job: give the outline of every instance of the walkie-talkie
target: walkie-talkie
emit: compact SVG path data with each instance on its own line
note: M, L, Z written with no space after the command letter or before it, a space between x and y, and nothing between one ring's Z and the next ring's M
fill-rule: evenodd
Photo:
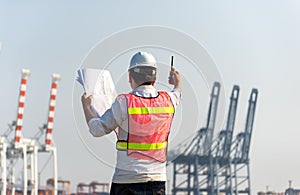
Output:
M173 67L173 64L174 56L171 56L171 71Z
M169 84L174 84L173 77L172 79L171 73L170 71L169 82ZM171 56L171 72L173 68L173 66L174 56Z

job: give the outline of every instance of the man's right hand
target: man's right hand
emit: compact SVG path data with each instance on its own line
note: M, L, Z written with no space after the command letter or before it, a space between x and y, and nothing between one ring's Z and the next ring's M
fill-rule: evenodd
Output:
M170 74L169 77L169 84L174 85L174 88L176 88L180 89L181 87L181 83L180 76L179 72L174 69L176 68L171 68Z
M91 120L89 119L96 118L97 118L97 115L92 111L91 106L92 101L93 97L92 95L89 96L84 93L81 98L83 109L85 116L87 124Z
M89 96L85 93L84 93L81 98L83 108L84 107L90 107L91 105L92 100L93 96L91 95Z

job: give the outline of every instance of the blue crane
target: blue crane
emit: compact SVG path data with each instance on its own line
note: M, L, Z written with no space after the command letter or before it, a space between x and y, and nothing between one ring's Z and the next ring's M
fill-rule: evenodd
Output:
M212 88L211 96L209 106L207 122L205 127L198 130L196 134L193 138L190 144L186 147L182 153L177 156L173 161L172 159L173 167L173 194L176 194L180 192L186 192L188 195L192 193L194 194L198 194L202 191L207 191L207 179L209 172L211 153L211 147L213 142L213 138L218 105L220 90L220 83L215 82Z
M251 195L250 171L249 156L249 152L251 140L255 114L258 95L258 89L253 88L250 95L248 103L248 108L245 127L244 132L239 133L236 138L233 150L233 157L232 161L233 169L232 177L234 184L233 191L234 195L243 194Z
M183 193L197 195L208 194L206 195L224 194L228 195L251 194L250 186L249 161L249 152L257 100L258 90L253 88L250 95L246 120L246 124L244 132L239 133L233 142L233 135L236 118L240 88L236 84L232 89L228 111L226 126L224 130L220 131L216 139L213 139L220 91L220 84L217 82L213 84L210 100L206 126L197 131L189 144L179 146L176 150L170 151L168 160L173 164L173 194Z
M239 93L240 89L238 85L234 85L231 94L226 125L226 128L219 133L216 147L214 150L213 166L212 181L210 181L211 185L215 187L212 193L217 194L221 192L225 193L227 195L232 194L231 170L230 159L231 148L234 128L235 124L236 114L238 105Z

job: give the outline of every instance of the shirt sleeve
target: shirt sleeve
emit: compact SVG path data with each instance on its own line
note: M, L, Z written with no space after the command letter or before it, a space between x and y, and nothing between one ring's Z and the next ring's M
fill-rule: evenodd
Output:
M97 118L92 118L88 123L89 128L89 132L95 137L100 137L110 133L120 126L122 127L124 122L126 119L126 102L125 97L119 96L118 96L115 101L112 105L110 109L106 110L106 111L101 117Z
M175 88L170 92L168 92L169 95L173 104L175 107L179 105L181 101L182 95L181 89Z

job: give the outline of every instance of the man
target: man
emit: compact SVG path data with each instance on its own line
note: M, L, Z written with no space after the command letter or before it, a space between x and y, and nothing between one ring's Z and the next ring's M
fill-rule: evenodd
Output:
M157 66L156 60L150 53L144 52L137 52L131 59L128 71L130 85L133 90L128 94L123 94L118 96L110 109L107 110L100 118L92 111L91 106L92 95L88 97L84 94L82 97L82 103L85 116L90 132L93 136L98 137L108 134L115 130L118 138L117 145L117 162L114 175L113 176L110 194L114 195L129 194L165 194L167 142L170 129L174 113L174 107L179 104L181 97L181 84L179 72L172 68L170 72L169 83L175 86L171 92L158 91L153 87L156 80Z

